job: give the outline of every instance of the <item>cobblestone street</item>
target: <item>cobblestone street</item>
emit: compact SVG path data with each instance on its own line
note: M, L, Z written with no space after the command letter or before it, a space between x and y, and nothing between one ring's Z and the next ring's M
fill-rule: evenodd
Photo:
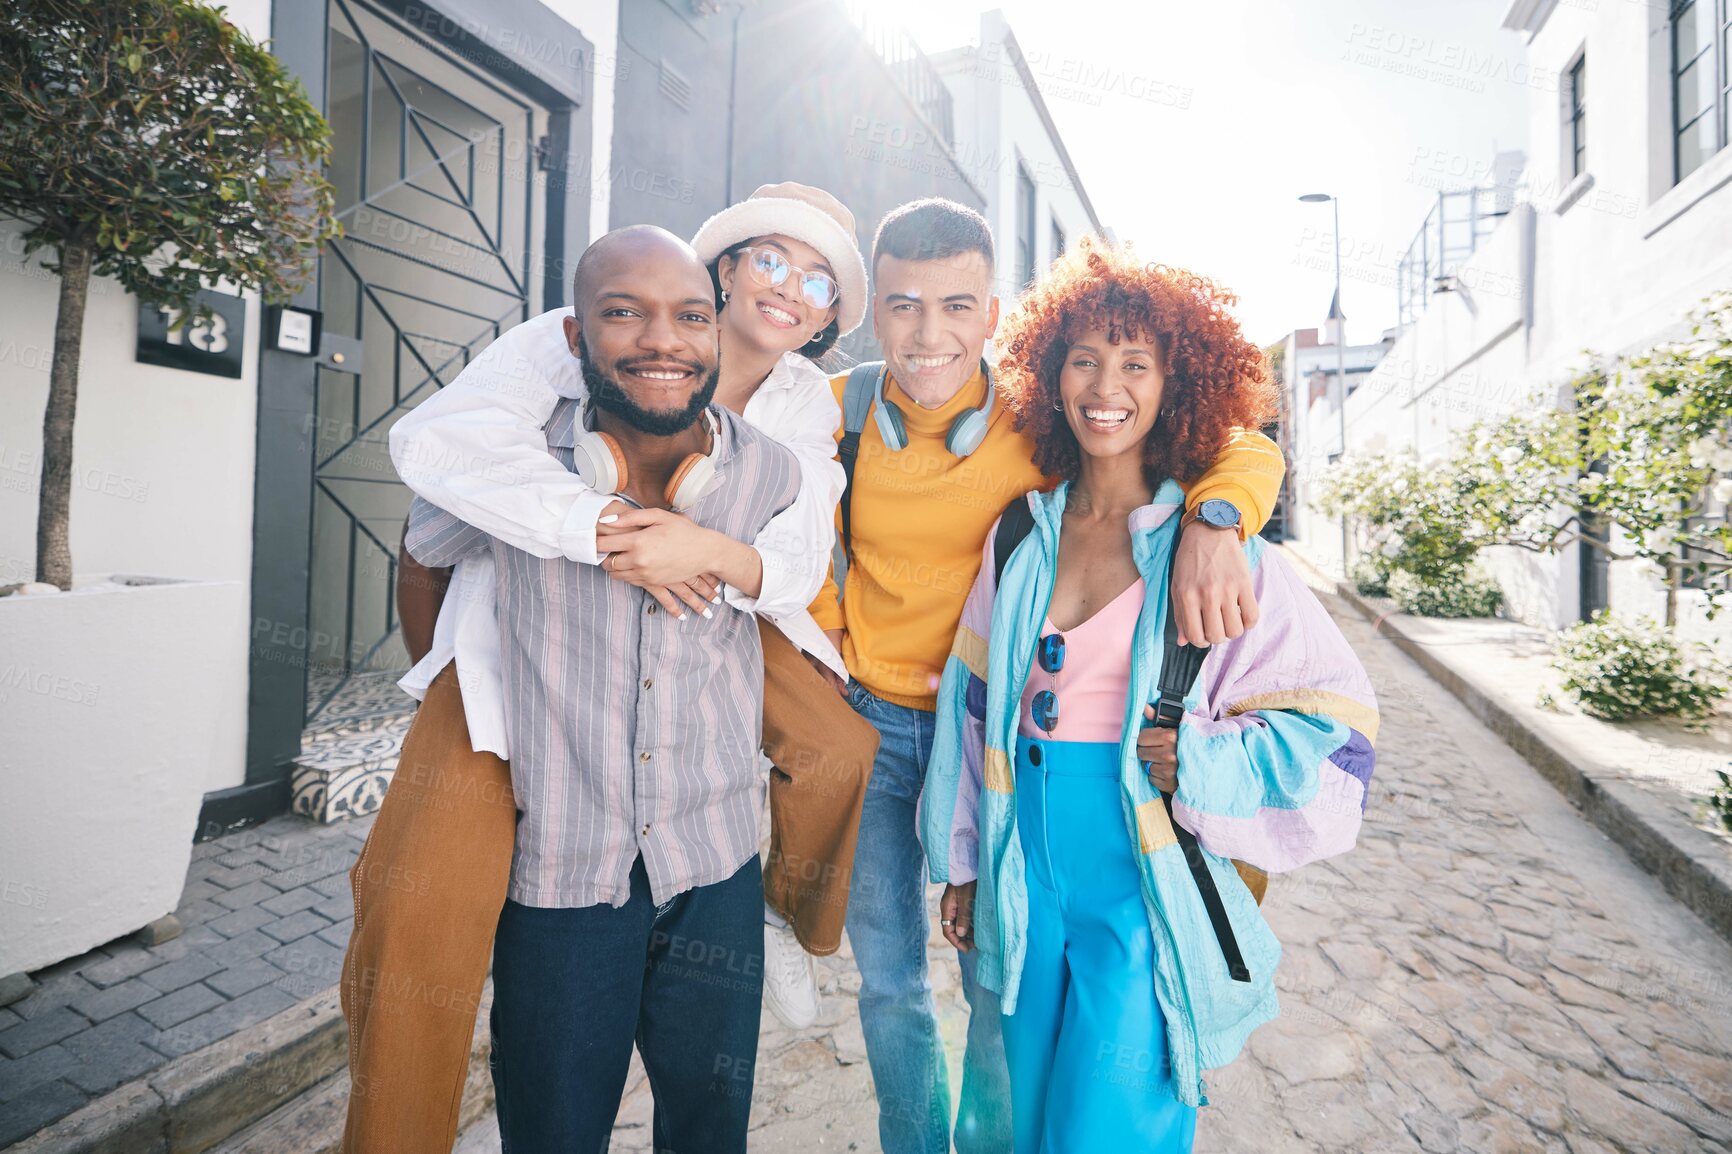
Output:
M1355 1151L1502 1152L1719 1151L1732 1142L1732 950L1578 816L1558 793L1351 609L1329 596L1331 609L1371 672L1380 696L1379 765L1364 835L1353 854L1272 881L1266 909L1286 949L1279 976L1284 1014L1260 1030L1238 1062L1209 1076L1211 1105L1201 1115L1196 1149L1213 1154ZM821 963L826 998L821 1025L795 1035L765 1016L754 1113L753 1151L877 1150L875 1114L853 998L858 978L845 954ZM956 1086L965 1015L953 955L935 934L930 949ZM614 1149L649 1149L649 1089L635 1069ZM490 1116L468 1134L467 1152L497 1149Z

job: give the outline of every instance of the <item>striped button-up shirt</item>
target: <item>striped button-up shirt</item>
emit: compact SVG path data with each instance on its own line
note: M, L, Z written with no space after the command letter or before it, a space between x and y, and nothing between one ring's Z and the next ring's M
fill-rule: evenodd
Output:
M760 770L763 672L757 625L751 615L723 602L708 620L692 612L677 620L640 588L609 577L600 566L534 555L505 544L418 498L411 511L406 548L424 566L446 566L475 550L490 549L495 559L502 666L513 788L520 813L510 887L512 901L539 907L621 906L629 898L631 866L641 854L657 904L689 889L727 879L757 851L765 782ZM686 514L699 524L747 542L798 495L799 475L794 455L718 406L717 486ZM579 404L564 400L546 429L551 453L569 469L579 427Z

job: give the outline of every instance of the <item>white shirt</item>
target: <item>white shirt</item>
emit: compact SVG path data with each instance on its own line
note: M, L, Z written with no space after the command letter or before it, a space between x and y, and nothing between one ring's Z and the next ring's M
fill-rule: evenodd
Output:
M543 428L560 398L585 395L580 364L566 343L562 321L571 311L555 308L506 332L453 380L397 422L389 436L392 459L402 480L421 497L499 539L536 556L597 564L596 521L614 496L595 492L549 454ZM762 559L762 586L756 599L727 586L723 595L734 607L771 619L794 644L846 678L841 656L806 610L823 583L834 542L834 514L845 481L834 439L842 417L827 376L807 358L790 352L782 357L745 406L742 418L792 451L801 466L801 489L794 504L772 519L752 543ZM419 700L438 673L455 657L472 746L508 759L493 564L490 552L459 561L436 622L431 650L398 684Z

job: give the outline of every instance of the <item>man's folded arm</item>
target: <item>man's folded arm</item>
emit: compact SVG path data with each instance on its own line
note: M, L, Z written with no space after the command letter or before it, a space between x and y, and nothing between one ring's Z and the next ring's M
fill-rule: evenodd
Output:
M506 332L452 381L398 421L389 434L392 459L402 480L419 496L501 541L542 558L562 556L578 562L598 563L594 525L612 497L596 492L549 453L544 427L561 397L549 369L572 359L557 316L543 316Z
M1219 499L1229 501L1240 512L1239 537L1243 540L1260 532L1267 522L1278 499L1285 471L1285 462L1280 447L1260 432L1242 429L1236 431L1208 470L1186 490L1186 509L1197 510L1206 500Z

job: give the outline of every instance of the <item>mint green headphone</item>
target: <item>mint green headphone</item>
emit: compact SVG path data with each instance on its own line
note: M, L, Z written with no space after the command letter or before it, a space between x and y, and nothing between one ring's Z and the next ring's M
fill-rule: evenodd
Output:
M980 365L987 378L986 396L983 404L959 415L946 433L945 445L950 454L964 459L978 449L988 432L990 413L995 400L996 390L992 369L982 358ZM908 442L903 414L897 406L884 397L883 389L888 367L886 363L879 368L874 383L873 414L884 444L892 453L905 449Z

